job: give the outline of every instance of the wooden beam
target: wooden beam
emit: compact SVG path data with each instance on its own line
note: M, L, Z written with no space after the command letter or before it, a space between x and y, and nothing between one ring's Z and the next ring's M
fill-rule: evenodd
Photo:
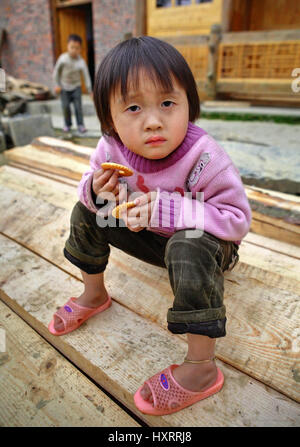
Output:
M252 31L230 32L222 34L222 42L227 44L232 43L252 43L262 41L260 42L281 41L296 41L300 39L300 29L296 29L292 30L287 30L265 31Z
M225 33L230 31L231 18L232 14L233 4L233 0L223 0L222 7L222 12L221 27L222 33Z
M148 35L147 34L147 21L146 17L147 11L147 0L135 0L135 12L136 32L136 36Z
M58 21L58 16L56 6L56 0L50 0L50 12L52 28L52 39L54 52L53 57L54 55L54 65L58 58L61 53L60 37Z
M65 2L63 1L55 0L56 2L56 8L64 8L72 6L84 5L85 4L92 3L92 0L66 0Z
M209 98L214 99L216 98L217 90L217 73L218 55L219 51L218 50L221 39L221 26L216 24L211 27L209 39L208 48L209 49L208 56L207 77L205 85L205 91Z

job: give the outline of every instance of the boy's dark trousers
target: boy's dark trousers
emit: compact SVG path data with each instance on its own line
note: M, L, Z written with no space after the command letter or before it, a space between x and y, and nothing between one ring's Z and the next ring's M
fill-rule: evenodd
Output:
M231 270L239 260L238 250L239 246L231 241L225 241L205 231L199 237L187 237L185 229L175 232L169 239L146 229L136 232L129 230L123 220L114 219L111 215L114 225L105 224L105 219L87 209L79 200L73 208L70 221L70 234L65 244L64 255L70 262L88 274L103 273L107 265L110 252L109 244L143 261L160 267L167 268L170 282L174 295L173 307L168 309L167 317L168 329L173 333L191 333L209 336L213 338L226 336L225 326L226 322L225 307L223 303L224 285L224 270ZM199 233L198 229L189 229L189 233L194 231Z
M75 114L76 118L77 126L83 126L83 114L82 110L81 89L81 85L73 90L69 91L62 89L61 92L61 100L63 112L65 126L72 127L71 110L70 105L72 101L75 109Z

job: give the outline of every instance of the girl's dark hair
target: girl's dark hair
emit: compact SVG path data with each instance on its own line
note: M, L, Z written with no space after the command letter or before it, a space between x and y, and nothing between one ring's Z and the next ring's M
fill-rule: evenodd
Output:
M179 51L166 42L150 36L132 37L120 43L107 53L97 70L93 92L95 107L101 126L102 133L113 137L119 139L113 128L113 124L110 109L110 97L120 83L122 98L126 101L128 85L127 80L130 75L136 89L138 88L139 74L139 70L142 68L146 70L154 81L167 91L173 90L171 75L175 77L181 86L186 92L189 105L189 121L194 122L200 115L200 102L194 77L186 61Z

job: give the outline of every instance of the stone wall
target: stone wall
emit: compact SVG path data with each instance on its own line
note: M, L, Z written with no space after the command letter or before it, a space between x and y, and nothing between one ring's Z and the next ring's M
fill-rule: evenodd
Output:
M52 37L50 6L48 0L0 0L0 27L4 27L7 32L6 40L3 46L1 60L2 66L8 75L29 80L33 82L39 82L51 87L51 75L54 64L53 35Z
M94 41L95 55L95 66L96 70L107 51L123 40L126 33L136 34L136 29L135 0L93 0L92 10L93 14Z

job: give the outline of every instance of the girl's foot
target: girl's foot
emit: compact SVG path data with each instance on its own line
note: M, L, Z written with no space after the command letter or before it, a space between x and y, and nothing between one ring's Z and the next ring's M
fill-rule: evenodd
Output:
M71 130L70 126L64 126L63 128L63 132L68 133L66 132L70 132L70 128Z
M103 304L108 300L108 294L106 290L105 292L95 296L89 296L84 293L81 295L76 299L76 303L83 306L93 308L98 307ZM60 317L56 315L54 315L54 327L56 331L60 331L64 330L64 324Z
M217 378L217 368L215 362L211 360L211 362L199 364L183 363L173 371L173 375L176 381L183 387L189 390L194 391L203 391L211 386L216 382ZM148 401L153 404L153 400L152 393L148 385L146 383L141 390L141 394L144 400ZM171 407L175 409L175 406Z

